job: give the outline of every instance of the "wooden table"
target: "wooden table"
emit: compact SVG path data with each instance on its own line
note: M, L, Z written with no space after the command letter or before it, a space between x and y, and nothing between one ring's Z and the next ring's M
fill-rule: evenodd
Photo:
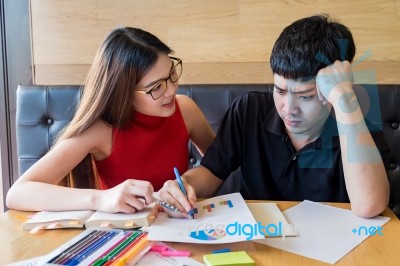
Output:
M0 265L44 255L50 252L55 248L69 240L81 232L82 230L71 229L49 230L40 232L36 234L31 234L22 230L22 224L31 213L11 210L5 213L0 215ZM400 220L388 209L382 214L391 218L384 226L384 235L377 237L369 237L353 250L340 260L336 265L400 265ZM245 250L256 261L256 265L330 265L318 261L250 241L237 243L211 245L176 243L165 243L175 248L189 250L193 253L191 257L201 262L203 254L209 254L213 250L227 247L234 251ZM297 202L277 202L279 208L283 211L299 203ZM342 203L330 203L329 205L348 209L350 204Z

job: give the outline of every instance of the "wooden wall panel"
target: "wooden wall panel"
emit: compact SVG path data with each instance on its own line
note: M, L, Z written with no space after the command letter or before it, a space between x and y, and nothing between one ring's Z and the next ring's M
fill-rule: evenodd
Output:
M283 28L295 20L310 15L324 12L347 25L353 32L357 46L356 61L360 61L358 68L368 67L374 71L378 83L400 83L400 0L312 1L212 0L180 0L172 1L152 0L148 1L130 0L31 0L32 46L36 84L79 84L83 82L97 48L108 33L114 28L120 26L134 26L150 31L169 45L184 62L183 83L263 83L272 81L268 63L272 46Z
M98 30L97 13L97 0L72 1L64 0L60 1L42 0L31 0L31 15L32 37L34 65L39 64L49 65L60 64L90 64L102 38L106 32L102 33Z

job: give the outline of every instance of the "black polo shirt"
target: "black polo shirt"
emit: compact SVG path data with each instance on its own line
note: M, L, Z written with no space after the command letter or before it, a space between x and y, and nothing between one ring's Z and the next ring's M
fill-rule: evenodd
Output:
M345 183L336 121L331 115L327 120L324 130L319 138L296 152L285 130L284 125L275 108L272 93L252 91L244 94L236 99L226 113L215 139L200 163L223 181L227 178L232 172L241 166L242 177L241 182L241 194L245 199L270 200L290 200L301 201L306 199L314 201L349 202ZM389 148L381 132L376 130L372 135L384 160L389 159Z

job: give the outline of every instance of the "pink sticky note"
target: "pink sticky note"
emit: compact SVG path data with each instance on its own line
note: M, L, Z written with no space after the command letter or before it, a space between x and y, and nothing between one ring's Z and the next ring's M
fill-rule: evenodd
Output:
M165 250L161 252L161 255L164 256L182 256L186 257L190 256L190 251L180 250Z

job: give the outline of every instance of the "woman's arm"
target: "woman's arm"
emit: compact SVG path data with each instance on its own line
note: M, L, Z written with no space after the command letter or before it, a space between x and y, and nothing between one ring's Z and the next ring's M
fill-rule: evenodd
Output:
M133 212L144 207L144 203L131 195L137 195L145 197L148 202L152 201L151 193L153 192L153 188L149 182L143 181L130 180L114 188L105 191L90 189L79 189L63 187L57 185L64 177L90 153L97 159L105 159L111 150L112 133L111 128L100 121L96 123L90 128L77 137L66 139L59 143L20 177L10 189L7 195L6 203L9 208L14 209L32 211L47 210L51 211L66 210L80 210L89 209L100 210L110 212Z

